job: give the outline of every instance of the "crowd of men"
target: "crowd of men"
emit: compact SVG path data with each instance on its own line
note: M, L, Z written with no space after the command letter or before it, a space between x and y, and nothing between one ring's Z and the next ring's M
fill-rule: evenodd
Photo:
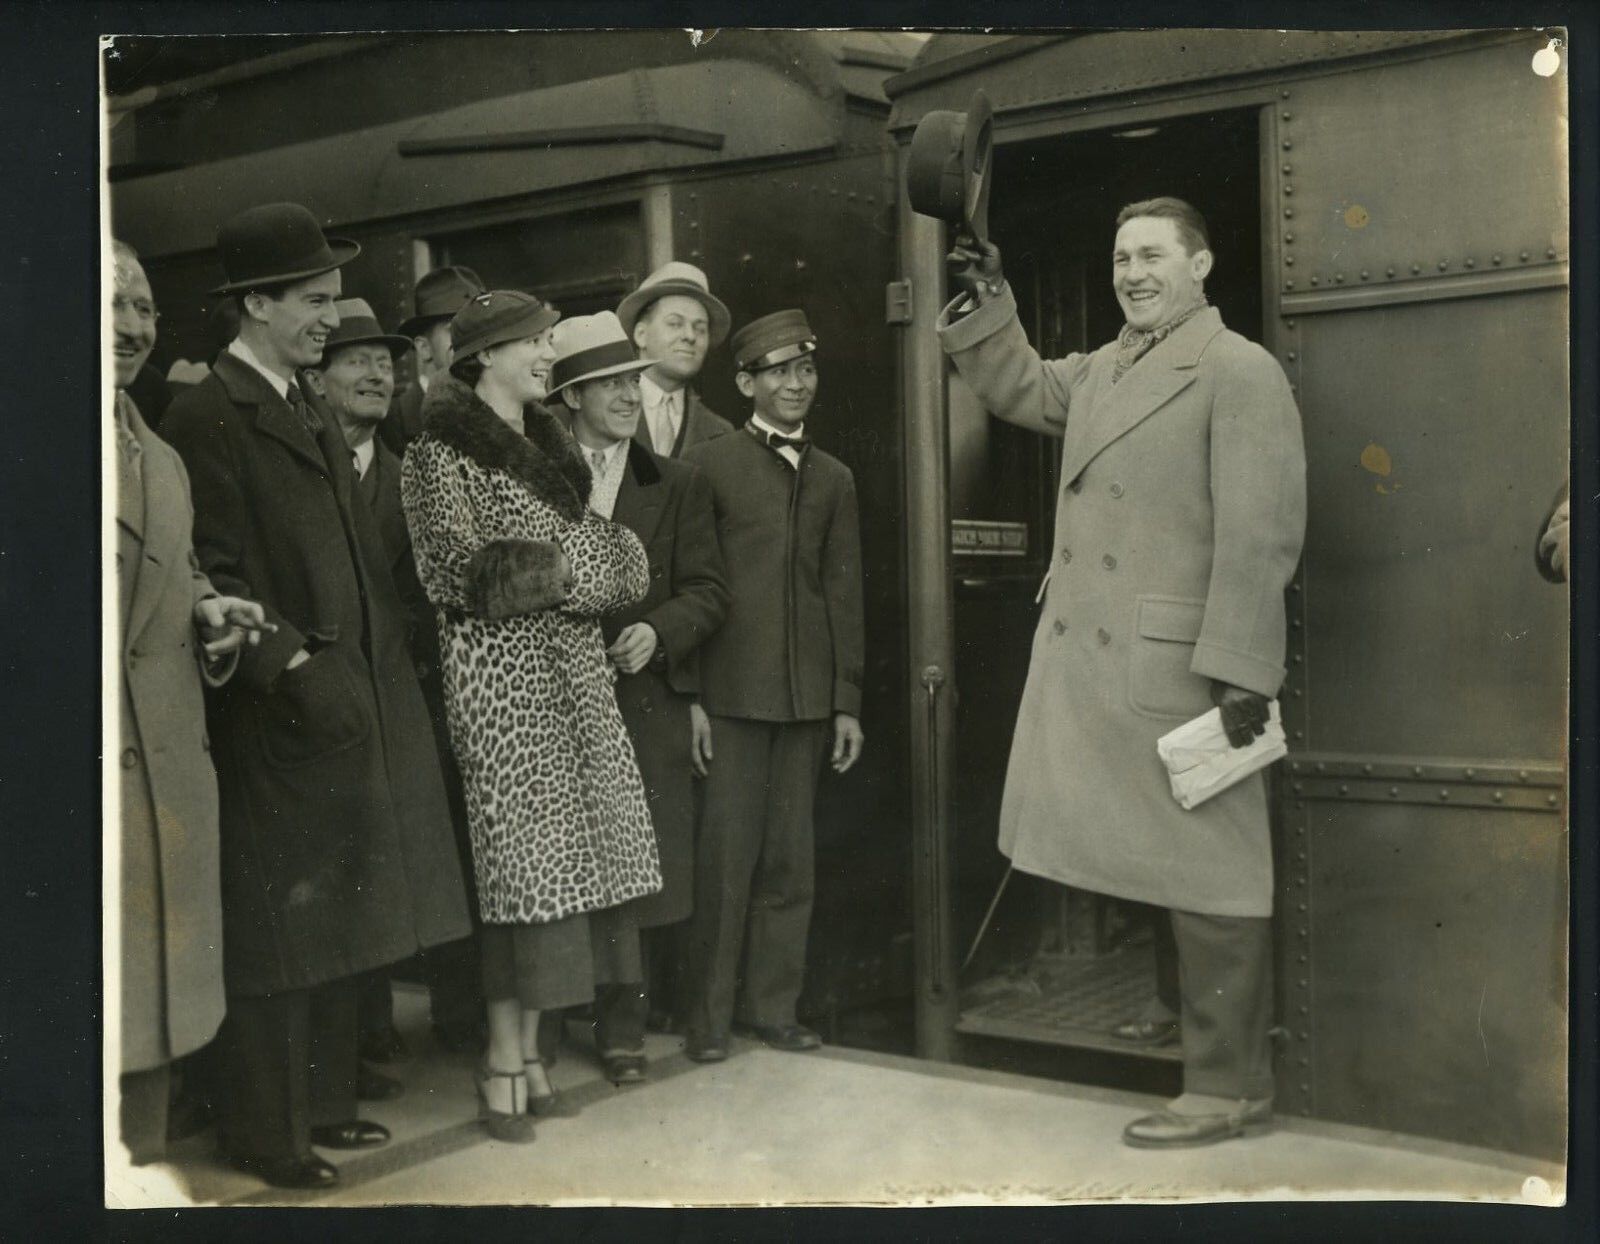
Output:
M155 340L155 299L136 254L113 244L122 676L121 1133L135 1162L151 1159L212 1102L223 1158L279 1187L325 1188L339 1175L316 1151L377 1147L389 1133L358 1114L358 1102L400 1095L404 1084L374 1067L403 1057L388 973L410 959L430 986L433 1035L452 1051L483 1043L472 849L440 683L438 611L420 587L400 492L401 457L423 428L423 399L452 363L450 323L487 293L478 272L454 265L425 274L415 288L415 313L391 333L341 278L358 245L326 235L304 206L272 203L238 214L218 230L219 297L238 326L202 380L177 392L153 433L133 401ZM646 786L665 882L638 916L649 932L646 980L601 991L592 1011L607 1074L620 1085L645 1079L645 1027L685 1029L691 1058L724 1059L734 1015L772 1047L800 1052L820 1043L796 1018L811 905L811 799L826 757L842 773L859 758L863 631L856 508L850 471L811 443L804 424L817 390L816 337L799 309L761 317L731 336L738 384L753 407L741 430L708 409L692 387L711 346L730 336L730 315L697 267L669 262L625 298L615 314L647 368L597 406L574 384L556 405L595 475L589 506L637 535L652 569L648 596L604 623L618 701ZM786 548L772 541L798 511Z

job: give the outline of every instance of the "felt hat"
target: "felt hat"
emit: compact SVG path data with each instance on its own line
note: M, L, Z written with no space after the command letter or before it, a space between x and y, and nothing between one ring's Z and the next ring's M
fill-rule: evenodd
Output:
M641 371L653 365L653 360L637 358L632 342L615 313L607 311L590 316L574 317L561 323L551 337L557 354L550 371L548 392L551 398L570 385L611 375Z
M400 335L384 333L371 307L364 299L352 298L335 301L335 309L341 321L329 334L324 345L323 360L327 360L335 349L343 346L373 342L387 346L393 358L397 359L412 347L411 339Z
M662 297L675 294L692 298L705 305L710 322L710 344L717 345L727 337L731 324L731 316L726 306L710 292L706 275L699 267L683 262L673 261L665 264L647 277L638 288L623 298L616 311L617 318L630 340L637 320L650 305Z
M534 336L557 323L561 313L532 294L514 290L497 290L479 293L470 298L452 318L450 324L453 356L460 358L504 342Z
M360 245L345 238L327 238L310 210L295 203L273 203L250 208L229 219L217 232L217 247L226 282L212 289L212 294L230 294L307 279L343 266L360 253Z
M817 344L804 311L796 308L771 313L744 326L732 337L731 348L739 371L756 372L815 352Z
M913 132L907 164L907 195L914 210L969 230L980 240L986 240L992 151L992 106L985 92L977 89L966 112L935 110L924 115Z
M396 331L407 338L425 334L435 322L452 319L472 297L484 292L484 283L473 269L460 265L450 265L429 271L418 280L414 293L415 313L401 323Z

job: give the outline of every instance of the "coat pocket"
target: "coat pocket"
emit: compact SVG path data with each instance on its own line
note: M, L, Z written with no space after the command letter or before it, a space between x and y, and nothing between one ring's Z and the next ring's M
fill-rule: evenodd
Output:
M260 701L259 720L262 750L269 763L280 768L296 768L345 751L362 743L370 731L369 717L347 665L332 654L325 651L315 654L294 669L281 672L271 693Z
M1209 680L1192 672L1191 665L1204 618L1205 601L1165 596L1141 596L1136 601L1134 630L1128 669L1128 699L1133 710L1149 716L1190 719L1212 708Z

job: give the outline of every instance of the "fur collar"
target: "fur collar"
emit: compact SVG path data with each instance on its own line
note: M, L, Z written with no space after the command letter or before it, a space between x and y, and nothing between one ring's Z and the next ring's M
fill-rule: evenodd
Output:
M471 388L452 376L442 376L431 384L424 400L424 436L430 436L488 470L503 470L572 522L580 520L586 511L593 478L573 438L548 409L534 402L524 412L526 436L519 436L482 401Z

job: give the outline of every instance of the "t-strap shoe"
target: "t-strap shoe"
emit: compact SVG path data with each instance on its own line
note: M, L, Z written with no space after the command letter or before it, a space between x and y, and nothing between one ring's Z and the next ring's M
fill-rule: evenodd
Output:
M484 1066L477 1072L475 1082L480 1105L479 1116L490 1138L507 1143L528 1143L534 1141L534 1118L528 1111L527 1081L523 1072L495 1072Z
M574 1118L579 1112L578 1107L556 1090L551 1083L545 1061L540 1058L524 1058L526 1090L531 1114L540 1118Z

